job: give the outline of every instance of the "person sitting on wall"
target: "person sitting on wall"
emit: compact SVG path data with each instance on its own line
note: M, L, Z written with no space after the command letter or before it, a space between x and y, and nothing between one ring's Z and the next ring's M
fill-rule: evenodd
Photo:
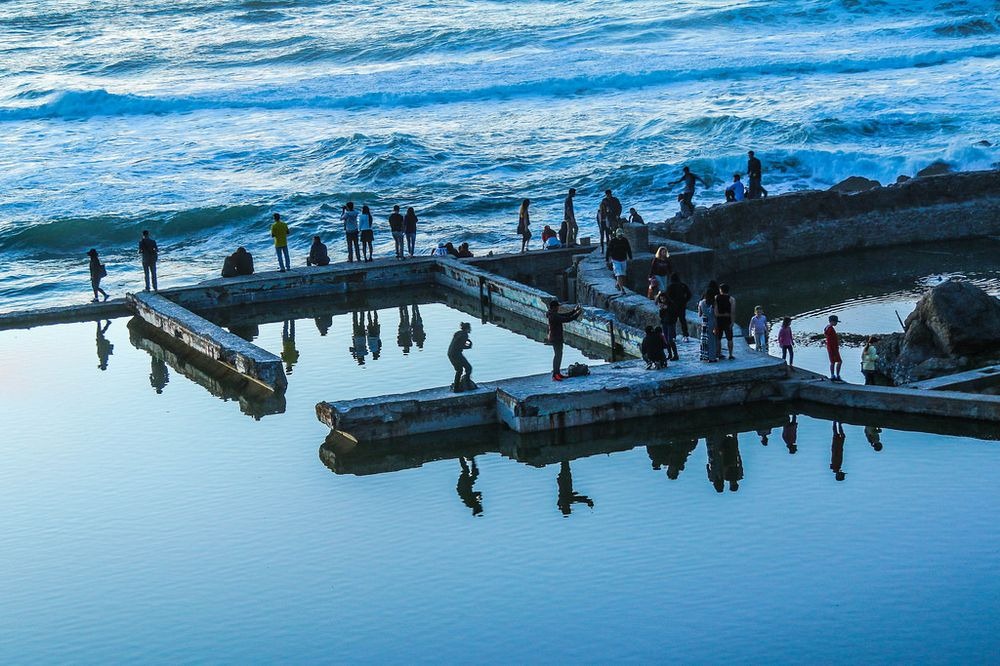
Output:
M447 243L442 241L438 243L436 248L432 251L432 255L442 257L448 256L449 254L447 247Z
M558 236L557 232L552 229L550 225L545 225L543 229L541 234L541 238L543 245L546 244L549 239L555 237L558 241Z
M470 251L468 242L464 242L460 244L458 251L457 258L471 258L475 255Z
M254 272L253 256L241 245L234 253L225 259L222 271L222 277L232 277L244 275L252 275Z
M733 176L733 181L725 190L725 198L727 202L734 202L743 201L745 198L745 191L744 186L741 180L741 174L735 173Z
M684 193L682 193L677 195L677 200L679 203L680 209L676 216L676 217L681 218L689 217L693 215L695 210L693 204L689 201L687 199Z
M448 256L459 257L459 252L451 242L446 242L445 246Z
M330 261L326 244L321 242L321 236L315 235L307 259L307 266L325 266L329 265Z
M630 208L629 211L628 223L633 224L645 224L645 221L635 208Z

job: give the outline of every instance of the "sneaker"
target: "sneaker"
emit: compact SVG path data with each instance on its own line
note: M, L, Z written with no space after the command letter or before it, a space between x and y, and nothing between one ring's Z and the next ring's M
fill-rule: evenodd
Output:
M565 379L565 377L559 373L556 373L552 375L552 380L555 381L561 381Z
M89 302L94 303L98 303L99 301L99 299L95 297Z
M105 293L103 296L103 301L105 302L108 300L109 296L109 295Z

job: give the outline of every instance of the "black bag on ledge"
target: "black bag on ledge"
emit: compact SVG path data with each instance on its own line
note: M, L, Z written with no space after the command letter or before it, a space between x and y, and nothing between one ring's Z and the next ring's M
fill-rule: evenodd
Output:
M577 377L586 376L590 374L589 368L586 364L580 363L573 363L567 367L567 377Z

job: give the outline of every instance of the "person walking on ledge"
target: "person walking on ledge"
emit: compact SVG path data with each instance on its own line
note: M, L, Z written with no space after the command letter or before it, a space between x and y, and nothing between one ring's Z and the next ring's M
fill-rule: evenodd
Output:
M570 188L567 196L564 202L564 222L567 228L566 243L569 247L573 247L577 245L578 227L576 220L573 201L576 194L575 188Z
M840 375L842 363L839 338L835 328L839 321L838 315L830 315L828 319L829 323L824 330L825 343L830 362L830 379L834 382L842 382Z
M695 193L696 182L700 182L704 186L708 186L702 178L691 172L689 166L684 166L682 175L680 179L668 183L669 187L684 182L684 189L681 200L682 208L686 208L693 212L693 197Z
M755 157L755 152L751 149L748 153L747 173L748 179L748 184L747 199L754 199L767 196L767 191L763 188L761 183L762 175L762 168L761 161Z
M273 224L271 225L270 232L274 240L275 251L278 259L279 267L279 272L284 272L290 269L290 261L287 243L287 238L289 230L287 224L283 221L278 213L273 213Z
M472 343L469 337L471 326L467 321L460 324L460 328L454 335L448 349L448 358L455 370L455 378L452 388L452 392L460 392L477 388L471 379L472 366L464 355L464 351L473 347Z
M101 263L96 249L92 248L86 253L89 257L89 273L94 297L91 302L95 303L99 302L98 294L102 295L104 301L108 301L108 295L100 286L101 279L107 275L106 267Z
M150 291L151 285L153 291L157 291L157 281L156 264L158 257L158 247L156 241L151 238L148 230L144 230L138 245L138 251L141 257L145 283L145 291Z
M521 252L527 252L529 242L531 238L529 209L530 203L530 199L524 199L520 207L518 217L518 223L517 232L521 238Z
M627 274L627 262L632 259L632 250L629 242L621 229L616 230L613 238L608 242L607 249L605 254L606 260L612 269L615 278L618 291L625 292L625 281Z
M610 242L616 229L619 228L621 219L622 205L619 199L613 196L612 189L605 190L605 197L601 200L598 211L598 219L600 238L600 243L603 251L606 242Z
M582 307L578 306L565 313L560 311L560 302L554 299L549 302L547 313L548 327L547 341L553 348L553 356L552 377L553 381L561 381L566 378L561 374L561 364L563 355L564 335L563 328L564 324L575 320L582 314Z

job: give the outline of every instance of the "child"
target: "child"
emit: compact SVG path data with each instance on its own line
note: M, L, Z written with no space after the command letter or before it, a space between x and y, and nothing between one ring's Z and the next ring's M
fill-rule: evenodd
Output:
M642 357L646 364L646 369L661 369L666 367L667 360L665 354L665 343L662 328L647 326L645 329L645 336L641 344Z
M789 367L793 367L793 360L794 356L793 347L793 338L791 328L790 328L792 320L790 317L784 317L782 323L782 325L779 331L777 340L782 352L782 360L787 362Z
M824 331L825 342L828 353L830 364L830 381L839 383L843 381L840 376L840 372L842 364L842 359L840 353L840 348L839 337L836 331L836 326L839 322L837 315L830 315L828 319L829 322Z
M759 305L754 308L754 315L749 322L748 329L754 338L756 351L767 353L768 342L767 338L768 332L767 326L768 324L766 316L764 315L762 306Z

